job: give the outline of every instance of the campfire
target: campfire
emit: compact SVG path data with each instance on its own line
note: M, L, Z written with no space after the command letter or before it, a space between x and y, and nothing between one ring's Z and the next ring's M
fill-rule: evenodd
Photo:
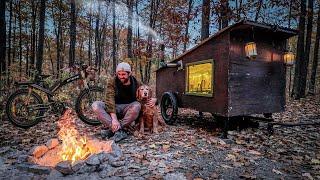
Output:
M87 142L87 137L85 136L80 136L75 126L75 122L74 119L69 117L70 112L66 112L63 117L62 117L58 123L59 130L58 135L60 140L62 141L61 148L59 155L64 161L69 160L73 163L77 160L85 159L87 157L91 154L97 153L95 148L89 146Z
M94 170L101 164L105 162L117 161L122 155L121 149L112 141L103 141L93 138L87 137L86 135L82 135L78 132L75 120L77 119L73 113L72 115L72 110L68 109L60 119L59 118L58 125L59 130L58 134L58 138L54 139L50 139L45 145L36 146L30 151L28 161L41 166L54 167L59 171L64 174L71 174L75 172L85 166L95 167Z

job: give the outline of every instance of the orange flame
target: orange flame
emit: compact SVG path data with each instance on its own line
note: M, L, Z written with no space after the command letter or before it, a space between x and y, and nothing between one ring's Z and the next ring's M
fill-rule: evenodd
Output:
M59 155L64 161L67 160L71 160L73 164L76 160L79 160L84 159L90 155L90 154L95 153L94 150L87 145L87 139L85 136L81 138L75 126L74 118L72 118L71 114L71 110L67 110L63 116L58 123L58 125L60 129L58 133L59 138L62 142L62 147L60 153L59 151Z

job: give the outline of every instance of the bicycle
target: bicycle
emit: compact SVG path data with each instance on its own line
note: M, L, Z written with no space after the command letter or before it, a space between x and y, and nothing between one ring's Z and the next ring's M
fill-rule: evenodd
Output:
M104 91L103 87L93 86L89 86L88 80L87 78L88 74L87 70L88 66L83 64L81 67L76 67L77 74L71 76L63 80L58 81L51 86L47 87L44 80L51 75L36 75L34 81L22 82L16 82L18 89L11 94L8 98L5 108L7 116L9 121L16 126L23 128L29 128L37 124L45 117L47 117L46 112L54 112L58 114L63 114L66 109L66 103L58 101L53 99L59 89L64 86L70 83L77 81L81 81L84 87L76 99L75 108L77 114L80 119L84 122L91 125L98 125L101 123L95 118L88 115L93 115L93 112L91 110L91 105L93 101L101 99ZM47 97L47 101L45 103L37 91L44 93Z

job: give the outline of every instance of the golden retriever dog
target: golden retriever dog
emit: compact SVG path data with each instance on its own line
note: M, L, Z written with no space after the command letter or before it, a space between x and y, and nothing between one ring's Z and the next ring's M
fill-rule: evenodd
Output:
M163 119L159 117L156 106L151 107L149 103L152 97L152 91L150 87L146 85L142 85L137 89L136 93L137 99L141 104L141 113L139 117L139 123L138 121L139 127L139 131L142 136L144 133L145 128L149 129L151 133L158 133L159 124L163 126L165 126L166 125Z

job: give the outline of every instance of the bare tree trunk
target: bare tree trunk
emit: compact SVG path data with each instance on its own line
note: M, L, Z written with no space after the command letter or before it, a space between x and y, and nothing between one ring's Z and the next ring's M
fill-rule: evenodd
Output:
M112 24L113 22L112 27L112 32L113 36L112 41L112 49L113 65L113 74L117 73L116 72L117 61L116 56L116 46L117 42L116 44L117 39L116 34L116 22L115 5L115 0L112 0Z
M184 39L183 53L184 51L185 53L187 46L187 44L189 40L188 37L189 33L189 29L190 17L192 8L193 0L189 0L188 7L187 18L186 25L185 29L186 28Z
M81 37L80 44L80 48L79 53L80 59L84 59L83 53L84 49L84 43L82 38Z
M305 61L302 61L303 67L301 70L301 89L302 97L306 96L305 95L307 80L308 69L309 65L309 61L311 44L311 39L313 19L313 7L314 1L312 0L308 0L307 19L307 30L305 47L304 60Z
M6 29L5 14L5 10L6 4L4 0L2 0L0 3L0 75L1 77L3 72L4 73L6 69L6 63L5 59L6 53Z
M12 5L13 7L13 2L14 1L10 0L10 10L9 8L10 14L9 21L8 40L8 50L7 57L8 67L8 71L10 70L11 62L11 38L12 22L13 10Z
M288 22L288 28L292 27L291 26L291 20L292 16L291 18L292 14L292 6L293 0L290 0L289 9Z
M289 74L289 78L288 91L289 96L290 96L292 88L291 85L292 87L292 67L288 67L289 71L287 74ZM291 26L291 22L292 10L292 4L293 0L290 0L289 8L288 21L288 28L292 27ZM287 42L288 44L288 41Z
M99 33L100 34L99 28L100 26L100 3L98 6L98 14L96 18L95 36L95 54L96 56L95 61L95 65L97 68L99 63L100 49L100 45L101 41Z
M14 17L14 21L13 32L13 40L12 42L13 46L12 50L13 48L12 59L12 63L15 63L16 53L16 34L17 24L17 20L16 15L12 16Z
M135 6L137 17L137 24L136 22L137 33L136 35L137 39L135 44L137 52L136 55L135 71L136 76L138 72L138 58L142 57L140 55L140 49L139 45L140 39L140 33L139 20L140 22L139 15L138 2L137 0ZM143 83L143 76L141 63L139 67L140 69L140 74L141 80Z
M59 30L55 30L56 36L56 63L57 77L59 77L61 67L61 62L62 40L61 41L62 37L62 0L59 0L59 4L58 8L59 12L58 22L58 26L57 29ZM54 12L52 7L53 20L54 18Z
M144 83L148 84L150 80L150 76L151 72L152 60L151 62L153 48L152 45L152 36L150 35L148 35L147 46L146 52L147 54L147 61L145 69L144 80L145 81ZM156 20L157 18L157 14L159 6L160 1L158 0L152 0L151 2L151 6L150 17L149 26L153 29L154 29Z
M32 5L31 4L32 8L32 26L31 30L32 28L31 34L32 32L31 47L31 60L30 64L34 70L35 61L35 57L36 43L36 25L37 11L37 7L35 3L36 3L35 1L31 1Z
M309 94L314 94L315 92L316 77L318 65L319 51L320 32L320 10L318 10L317 25L317 29L315 41L314 50L314 54L312 66L311 76L309 84Z
M29 25L29 20L28 18L25 22L25 41L24 45L26 49L26 53L25 57L26 61L25 66L25 76L29 77L28 76L29 68L29 62L30 60L29 59L30 43L29 39L30 41L30 37L28 36L28 32L30 32L29 28L30 26L29 27L30 23Z
M301 0L301 10L299 22L299 32L297 46L297 58L295 68L295 72L293 88L293 95L295 99L300 99L302 96L303 98L302 86L302 82L301 80L302 72L304 57L304 44L305 26L306 6L306 0Z
M257 10L256 11L255 20L257 23L260 13L263 2L263 0L259 0Z
M29 72L28 74L29 68L29 42L26 42L26 51L27 49L26 56L26 71L25 72L28 77Z
M201 40L203 40L207 38L208 36L209 38L209 33L210 17L210 0L203 0L202 9L202 13L201 30Z
M243 9L242 4L242 0L239 0L239 6L238 4L238 0L236 0L236 21L240 21L241 17L242 7Z
M18 8L19 8L18 12L19 24L19 76L21 79L22 75L22 52L23 54L22 49L22 24L21 9L21 1L19 1Z
M108 50L106 50L106 46L108 46L107 43L106 38L107 40L107 35L108 19L108 12L109 14L108 9L105 13L105 22L103 23L102 34L101 32L102 37L101 40L102 38L102 43L100 51L101 54L99 64L99 75L101 71L101 67L106 69L107 62L106 64L105 62L105 56L107 55L105 55ZM102 63L103 61L103 65Z
M47 39L45 40L46 46L48 49L48 50L50 61L52 68L52 74L55 74L54 68L55 70L54 65L53 59L51 53L52 55L51 50L50 43L50 39Z
M37 59L36 68L39 74L43 73L42 72L43 56L44 33L45 17L45 4L46 0L41 0L40 8L39 25L39 37L38 44Z
M74 65L75 61L75 54L76 36L76 13L75 0L71 0L70 2L71 10L71 15L70 32L70 40L69 57L69 67L72 67Z
M228 0L221 0L221 28L224 28L228 26L229 18L229 4Z
M91 55L92 47L92 41L91 43L92 37L92 16L90 12L89 17L89 38L88 51L88 55L89 65L92 65L92 53Z
M128 10L128 25L127 42L127 50L128 58L132 58L132 24L133 8L133 0L127 0Z

